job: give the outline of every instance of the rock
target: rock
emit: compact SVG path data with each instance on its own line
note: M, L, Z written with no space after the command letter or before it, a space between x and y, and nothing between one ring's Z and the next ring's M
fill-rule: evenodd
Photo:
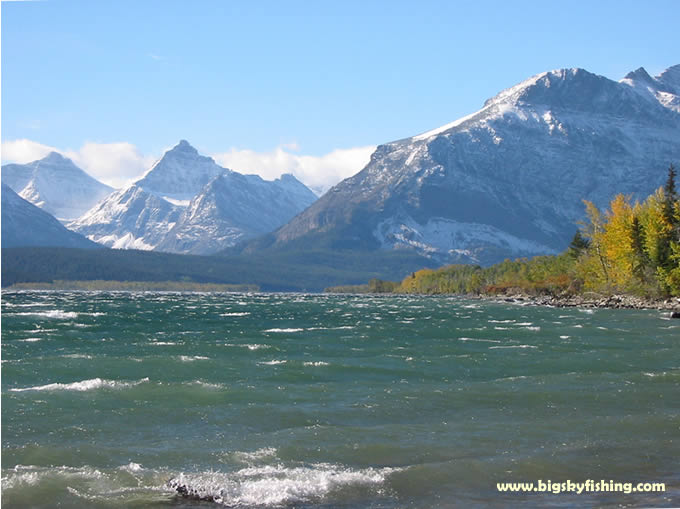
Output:
M670 318L679 319L680 319L680 311L676 310L677 311L671 311L670 314Z

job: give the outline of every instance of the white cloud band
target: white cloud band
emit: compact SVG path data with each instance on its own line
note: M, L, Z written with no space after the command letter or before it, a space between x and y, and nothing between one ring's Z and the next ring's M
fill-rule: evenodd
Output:
M357 173L367 164L376 147L370 146L334 150L322 156L313 156L297 154L295 144L281 145L270 152L256 152L251 150L234 148L222 153L211 154L218 164L238 172L256 174L267 180L274 179L285 173L291 173L313 190L320 194L342 180ZM56 151L73 160L75 164L97 179L116 188L123 187L142 175L157 160L158 156L144 156L133 144L125 142L109 143L86 142L79 150L62 150L27 139L2 141L2 162L28 163L42 158L52 151Z

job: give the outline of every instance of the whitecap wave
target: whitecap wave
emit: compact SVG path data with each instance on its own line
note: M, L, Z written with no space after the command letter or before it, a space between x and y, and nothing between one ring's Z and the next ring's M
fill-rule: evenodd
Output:
M530 348L534 349L538 348L537 346L533 345L526 345L522 344L524 345L516 345L496 346L492 346L488 348L491 349L507 349L522 348L522 349L526 348Z
M287 333L300 332L305 330L302 328L272 328L270 329L265 330L262 332L269 333Z
M39 391L85 391L94 390L102 388L108 388L117 389L130 387L150 381L148 377L137 381L127 382L97 378L70 383L55 383L39 386L20 388L13 388L9 390L12 392Z
M192 474L183 473L167 482L168 487L189 498L215 502L229 507L276 506L298 504L322 500L341 490L353 487L365 487L379 489L385 482L387 477L398 469L388 468L370 468L354 470L330 464L316 464L307 467L263 466L245 468L233 473L223 473L211 472Z
M462 337L460 338L456 338L460 341L464 341L483 342L499 343L502 341L498 340L485 339L479 338L474 338Z
M12 315L17 316L34 316L42 318L57 319L71 319L79 317L79 313L75 312L69 312L61 310L51 310L42 312L38 311L30 312L12 313Z
M238 451L228 454L231 458L242 463L252 466L256 464L276 458L277 449L272 447L264 447L266 448L261 448L254 451Z
M183 362L191 362L199 360L207 360L211 359L209 357L196 355L195 356L179 355L178 359Z
M206 388L213 389L224 389L227 387L223 384L217 383L212 383L199 380L195 380L195 381L189 383L189 385L195 385Z
M277 360L276 359L269 361L265 361L259 362L256 364L263 365L278 365L287 363L287 360Z
M224 313L220 314L220 316L225 317L238 317L250 315L250 312L226 312L228 313Z
M324 361L308 361L303 363L304 366L315 366L313 367L327 366L330 364L329 363Z

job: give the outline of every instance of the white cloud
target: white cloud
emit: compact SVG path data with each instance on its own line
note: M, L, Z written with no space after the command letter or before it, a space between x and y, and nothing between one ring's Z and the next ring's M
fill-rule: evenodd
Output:
M324 192L340 181L357 173L368 163L375 146L368 146L334 150L322 156L301 155L295 152L300 149L294 142L277 147L269 152L256 152L251 150L233 148L226 152L213 154L213 158L221 165L238 172L256 174L267 180L272 180L286 173L292 173L301 181L319 194ZM78 166L97 179L116 188L121 188L143 175L159 157L143 155L135 145L126 142L108 143L87 142L77 150L69 149L63 150L26 139L2 141L2 162L28 163L42 158L52 151L56 151L71 159Z
M63 150L26 139L2 141L2 162L28 163L45 157L49 152L56 151L69 158L79 167L95 178L115 188L121 188L144 173L155 160L155 158L142 155L135 146L127 142L109 143L102 143L86 142L79 150Z
M13 162L23 164L37 160L42 158L52 151L56 151L55 148L26 139L18 139L20 140L2 141L2 163Z
M125 142L111 143L99 143L87 142L77 151L65 151L64 155L72 159L74 163L96 178L116 188L123 187L139 177L155 162L156 158L152 156L143 156L133 144Z
M320 156L313 156L296 154L291 151L299 149L296 144L287 144L278 147L269 152L256 152L251 150L233 148L228 152L213 154L213 158L221 165L242 173L255 173L267 180L274 179L285 173L291 173L313 190L320 194L340 181L357 173L369 162L370 158L376 147L372 146L358 147L346 149L337 149L327 154Z

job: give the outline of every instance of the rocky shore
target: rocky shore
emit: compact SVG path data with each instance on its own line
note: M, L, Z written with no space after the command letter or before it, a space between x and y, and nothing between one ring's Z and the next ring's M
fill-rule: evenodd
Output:
M482 298L501 302L507 302L525 305L530 305L558 307L600 308L617 309L654 309L668 311L676 318L680 318L680 298L676 297L665 299L652 299L628 295L617 295L605 296L597 294L591 294L564 296L557 296L543 295L533 296L522 294L501 295L503 296L493 295L482 296Z

